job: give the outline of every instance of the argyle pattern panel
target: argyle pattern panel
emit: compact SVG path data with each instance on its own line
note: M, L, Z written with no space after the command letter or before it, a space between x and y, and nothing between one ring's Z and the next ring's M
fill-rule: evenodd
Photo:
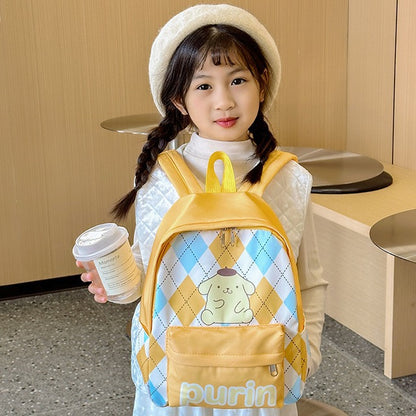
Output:
M170 326L218 326L272 324L279 323L285 325L285 357L284 364L285 404L296 402L302 395L304 384L300 375L306 373L307 351L308 346L306 336L298 333L298 313L293 273L288 256L279 239L269 231L248 229L227 229L221 230L187 232L179 234L170 242L160 263L155 291L152 333L149 337L143 337L143 345L138 355L141 369L146 369L145 379L148 383L149 389L153 402L160 406L167 406L167 359L165 353L166 330ZM232 275L232 281L239 282L239 305L246 305L245 315L235 316L228 310L222 315L217 313L217 308L210 309L209 295L202 288L213 278L220 288L221 271L228 275Z

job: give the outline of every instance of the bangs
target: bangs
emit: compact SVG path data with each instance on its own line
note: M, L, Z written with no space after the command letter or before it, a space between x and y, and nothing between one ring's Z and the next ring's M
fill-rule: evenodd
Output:
M243 64L243 66L248 66L244 59L237 53L237 49L234 44L232 49L223 47L216 45L210 49L208 48L201 52L197 63L198 67L202 68L207 59L211 59L212 63L216 66L225 65L229 66L233 66L237 64Z
M248 53L245 47L227 33L221 32L217 32L216 34L207 40L207 41L200 50L197 60L197 68L202 68L207 59L211 59L212 63L216 66L225 65L229 66L240 65L248 70L257 78L259 72L255 61L252 55Z

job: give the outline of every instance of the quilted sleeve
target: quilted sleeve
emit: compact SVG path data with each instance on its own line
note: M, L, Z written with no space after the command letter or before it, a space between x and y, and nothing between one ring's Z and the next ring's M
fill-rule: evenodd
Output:
M302 167L298 163L291 161L281 169L270 183L266 189L263 196L264 199L274 211L279 219L289 239L295 258L297 258L299 253L299 247L302 239L310 192L312 184L312 176Z
M178 199L178 195L175 189L159 166L156 166L145 185L140 189L137 195L135 205L135 217L136 223L134 237L133 251L137 264L145 274L148 265L152 247L156 232L163 217L174 202Z

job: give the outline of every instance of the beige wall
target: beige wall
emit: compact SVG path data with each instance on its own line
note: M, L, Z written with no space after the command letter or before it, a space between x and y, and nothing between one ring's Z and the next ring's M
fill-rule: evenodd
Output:
M0 0L0 121L1 131L0 173L2 189L0 196L0 250L3 266L0 275L0 285L74 274L79 271L74 267L71 253L74 237L85 228L111 219L108 213L113 203L130 188L136 158L141 146L137 136L108 132L99 126L101 121L122 115L155 112L147 82L147 62L151 43L159 27L176 12L199 1L171 0ZM247 9L262 21L276 39L282 56L283 74L279 97L269 117L281 144L324 147L357 151L388 161L392 160L395 0L376 0L365 2L358 0L256 0L229 1ZM416 35L408 14L402 11L403 29L399 33L398 63L406 72L397 71L401 95L396 91L397 112L394 119L398 120L394 156L401 165L414 165L416 160L413 118L414 101L408 101L410 89L414 84L416 63L409 69L406 62L416 56L409 46ZM399 0L401 4L415 12L412 1ZM131 231L133 224L131 215L126 224Z
M395 91L395 115L393 152L394 156L394 164L412 169L416 169L416 47L416 27L415 23L416 19L416 3L412 0L399 0L398 7L397 52L396 88Z
M349 0L348 56L347 125L347 150L368 155L379 160L392 163L393 106L394 88L395 47L396 11L396 0Z

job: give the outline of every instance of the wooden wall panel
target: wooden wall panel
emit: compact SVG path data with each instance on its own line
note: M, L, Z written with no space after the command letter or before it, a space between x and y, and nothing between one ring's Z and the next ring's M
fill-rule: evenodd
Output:
M416 42L416 3L411 0L398 0L398 15L396 73L395 115L394 144L394 164L412 169L416 169L416 50L415 46Z
M12 23L7 17L8 10L3 2L1 6L2 20L0 27L1 35L0 59L1 135L1 152L0 173L2 188L0 195L1 210L0 223L1 237L2 279L18 280L24 269L39 270L41 274L47 271L50 258L50 241L45 237L45 223L47 208L46 198L47 186L45 179L45 166L42 149L36 131L41 130L41 123L37 116L39 109L37 74L33 69L36 63L35 40L32 35L34 28L31 19L31 8L19 3L13 4L14 12L20 17L19 22ZM27 23L24 31L21 26L22 22ZM7 31L7 40L2 36Z
M298 1L279 1L277 42L281 52L283 69L281 89L277 103L278 120L277 125L279 141L284 145L297 146L325 147L332 149L343 150L346 145L346 111L348 16L348 1Z
M396 0L349 0L348 58L348 98L347 115L347 141L346 150L363 154L392 164L393 109L394 81L395 34L396 16Z
M107 50L118 54L120 44L129 42L110 29L113 17L120 14L113 1L95 2L95 8L88 9L83 1L16 1L1 1L0 50L0 72L1 110L0 117L2 150L0 157L0 170L3 191L0 198L1 217L0 222L1 235L0 242L3 264L0 280L1 284L15 283L77 273L71 253L73 240L80 231L99 222L111 220L108 212L114 201L130 187L138 145L134 139L125 139L99 128L99 123L110 116L133 112L127 108L125 87L128 83L123 73L122 59L115 59L101 44L111 45ZM132 89L136 103L141 103L140 94ZM131 217L126 223L131 228Z

